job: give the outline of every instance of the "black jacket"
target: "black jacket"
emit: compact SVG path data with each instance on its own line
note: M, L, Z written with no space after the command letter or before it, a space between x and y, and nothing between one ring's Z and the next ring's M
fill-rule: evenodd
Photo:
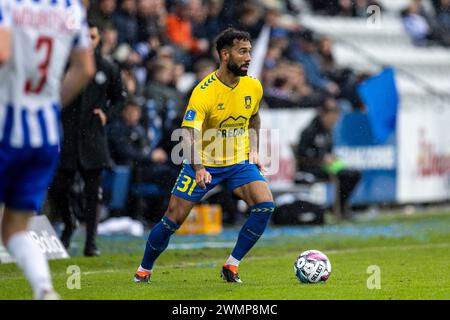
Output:
M150 163L151 148L147 137L146 130L139 124L133 126L129 126L121 119L117 119L109 128L108 135L111 154L114 163L118 165L138 165L144 163Z
M89 170L106 168L112 165L109 153L105 129L101 122L100 117L94 113L94 109L100 108L105 112L108 117L108 121L113 119L114 115L120 113L117 110L121 109L126 98L126 94L122 85L120 73L118 66L102 57L97 53L95 57L97 70L96 74L82 93L75 100L72 104L62 110L63 137L60 161L60 169L67 170L75 170L80 169Z
M332 137L332 132L324 127L321 122L320 116L316 116L306 128L302 131L297 149L297 157L298 169L302 171L309 171L314 172L321 169L321 167L324 155L328 153L331 154L333 146Z

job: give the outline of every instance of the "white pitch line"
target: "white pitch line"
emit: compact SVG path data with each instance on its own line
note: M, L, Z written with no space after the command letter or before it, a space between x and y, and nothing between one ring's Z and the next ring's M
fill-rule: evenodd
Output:
M407 250L421 248L446 248L450 247L450 243L437 243L435 244L419 244L413 245L391 246L370 247L362 248L337 249L333 250L328 250L325 252L327 255L332 254L339 254L354 253L368 251L377 251L385 249L403 250ZM209 260L209 262L197 263L199 262L187 262L175 264L167 265L157 266L156 270L165 269L179 268L184 267L206 267L210 266L213 267L223 262L223 259L219 260ZM81 272L82 275L88 275L106 273L128 272L130 270L127 268L122 268L118 269L112 269L91 271ZM262 260L267 259L267 257L249 257L245 260ZM291 257L292 255L291 253L287 253L281 256L277 256L278 258ZM22 278L22 274L17 276L13 277L8 276L7 279L18 279Z
M369 247L363 248L337 249L333 250L327 250L326 253L327 255L332 254L339 254L354 253L368 251L377 251L385 249L407 250L421 248L445 248L450 247L450 243L439 243L435 244L420 244L414 245L392 246ZM200 262L202 263L194 262L186 262L175 264L158 266L156 270L162 269L166 269L186 267L207 267L209 266L214 267L223 262L223 258L222 260L211 260L208 262ZM90 271L81 273L84 275L96 274L103 273L112 273L117 272L121 270L125 271L129 269L115 269L117 270ZM249 257L245 260L262 260L267 259L267 257ZM278 257L290 257L293 255L291 253L287 253Z

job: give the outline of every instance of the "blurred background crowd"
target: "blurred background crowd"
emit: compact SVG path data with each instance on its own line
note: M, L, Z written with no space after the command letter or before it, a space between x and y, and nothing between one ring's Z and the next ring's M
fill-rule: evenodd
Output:
M126 210L116 213L153 222L161 216L179 169L170 160L172 144L170 137L173 130L178 127L191 92L199 81L218 67L218 58L214 46L214 38L228 26L248 31L256 43L265 29L269 30L269 37L259 75L265 91L261 108L319 108L329 99L335 100L340 110L364 110L364 106L356 91L356 86L371 75L365 72L357 72L349 67L338 67L333 54L333 39L326 34L319 34L303 26L297 16L306 8L314 14L358 18L367 17L367 8L371 5L382 7L377 1L369 0L259 0L91 0L88 12L89 25L98 27L100 41L95 53L115 65L120 75L116 89L123 91L122 98L111 99L105 129L112 166L125 165L132 167L132 181L137 182L150 182L157 185L162 194L152 199L150 205L145 199L129 197ZM433 10L424 7L421 0L413 0L400 14L405 29L417 46L448 46L450 42L450 0L432 0ZM236 211L236 205L223 198L223 205L230 213ZM233 223L235 218L230 217L228 222Z

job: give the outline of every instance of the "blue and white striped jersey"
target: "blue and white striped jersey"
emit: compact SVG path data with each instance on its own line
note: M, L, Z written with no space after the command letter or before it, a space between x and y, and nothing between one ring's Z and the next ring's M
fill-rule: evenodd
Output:
M6 144L15 148L21 148L25 147L38 148L59 143L59 122L60 86L67 61L72 49L86 48L90 46L89 32L86 19L86 12L80 0L0 0L0 27L10 31L12 40L11 46L12 52L11 57L7 63L0 66L0 144Z

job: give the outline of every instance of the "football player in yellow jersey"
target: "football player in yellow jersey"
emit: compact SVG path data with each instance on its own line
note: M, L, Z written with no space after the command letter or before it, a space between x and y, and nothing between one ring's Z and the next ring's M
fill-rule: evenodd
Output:
M241 282L238 272L239 263L254 245L263 233L275 208L272 195L267 182L262 174L263 168L258 159L258 146L260 123L258 110L263 91L260 82L246 75L251 59L251 41L249 33L228 28L219 35L216 41L216 48L220 58L220 68L202 80L193 91L184 116L182 127L184 131L184 143L188 144L190 152L173 189L168 208L162 220L154 226L148 238L143 258L134 278L134 282L149 282L155 260L167 248L170 237L186 219L194 205L210 190L218 184L223 184L236 196L244 200L250 208L250 215L240 232L234 249L222 268L221 277L228 282Z

